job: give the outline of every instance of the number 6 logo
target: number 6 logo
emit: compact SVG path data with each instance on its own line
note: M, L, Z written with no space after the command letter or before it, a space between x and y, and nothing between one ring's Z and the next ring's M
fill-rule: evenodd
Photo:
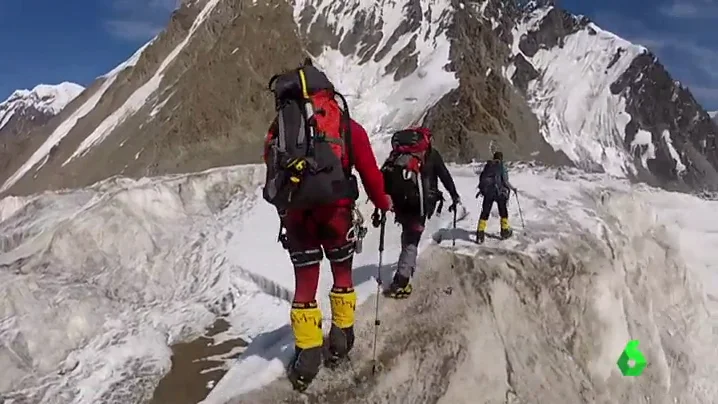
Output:
M639 341L637 340L630 340L627 344L624 350L618 360L617 363L619 369L624 376L638 376L642 374L647 362L642 352L638 349Z

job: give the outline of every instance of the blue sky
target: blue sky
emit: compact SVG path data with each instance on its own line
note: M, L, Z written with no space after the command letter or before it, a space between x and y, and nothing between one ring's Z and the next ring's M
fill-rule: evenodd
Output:
M0 101L17 88L30 88L39 82L53 84L66 80L88 85L96 77L105 73L121 62L164 27L172 11L177 6L178 0L0 0ZM657 54L673 76L688 85L696 97L708 110L718 110L718 38L718 0L601 0L558 0L559 4L571 11L589 16L599 25L627 39L645 45Z
M0 103L16 88L31 88L40 83L54 84L64 81L71 81L87 86L97 77L107 72L126 59L164 27L177 4L176 0L0 0Z

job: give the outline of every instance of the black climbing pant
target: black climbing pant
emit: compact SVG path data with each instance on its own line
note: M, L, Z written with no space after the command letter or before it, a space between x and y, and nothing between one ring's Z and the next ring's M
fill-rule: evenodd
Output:
M507 209L508 199L503 197L495 198L488 197L484 196L482 204L482 208L480 216L480 219L485 221L489 218L494 202L498 205L499 212L500 218L508 218L508 207Z

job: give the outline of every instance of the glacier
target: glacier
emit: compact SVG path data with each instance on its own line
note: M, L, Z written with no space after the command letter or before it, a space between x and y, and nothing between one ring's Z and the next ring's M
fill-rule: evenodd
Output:
M219 168L200 173L133 180L115 177L84 189L0 200L0 254L2 311L0 330L3 391L11 398L26 397L31 402L55 403L136 402L151 395L151 388L171 366L169 344L198 336L218 316L226 316L234 335L249 341L248 354L235 362L203 403L220 403L268 384L281 375L291 353L291 334L287 326L293 283L292 267L276 239L277 213L261 199L262 166L239 166ZM516 238L504 242L490 241L482 248L458 238L461 254L475 255L484 247L496 257L516 255L530 257L591 252L586 248L575 250L578 239L600 244L592 254L616 254L612 266L591 268L599 281L588 304L605 325L596 342L602 349L587 352L592 377L604 381L616 377L615 361L629 338L640 338L651 358L670 357L678 342L686 342L694 377L687 382L703 394L715 394L718 275L712 247L718 242L717 203L693 196L670 193L576 170L557 170L522 164L513 167L513 180L519 189L525 225L522 229L512 206ZM378 231L371 229L354 266L360 304L375 292ZM470 216L458 224L463 232L472 232L476 224L479 206L471 200L476 184L475 166L451 167ZM422 250L441 248L433 238L447 229L450 219L446 213L429 222ZM398 226L387 226L386 272L395 263L400 249ZM328 317L327 292L331 283L331 273L324 267L320 284L320 306ZM660 366L663 378L680 377L680 362ZM361 204L365 216L371 215L371 205ZM587 265L589 255L572 258ZM269 342L260 336L271 334Z

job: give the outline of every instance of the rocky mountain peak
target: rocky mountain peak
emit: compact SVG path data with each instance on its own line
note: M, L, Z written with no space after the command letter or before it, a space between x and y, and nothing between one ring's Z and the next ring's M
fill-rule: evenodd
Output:
M65 82L55 85L39 84L31 90L23 89L14 91L6 100L0 103L0 131L9 125L14 133L22 132L30 121L36 121L34 125L43 125L49 117L56 115L63 109L83 91L84 87L74 83Z
M83 87L74 83L64 82L57 85L51 85L41 84L30 90L24 89L15 91L4 101L0 105L0 178L5 177L1 174L18 161L18 157L23 155L23 151L28 150L28 145L42 140L46 137L42 133L44 128L52 124L53 119L61 119L62 112L84 91Z
M713 188L718 186L718 155L715 139L718 129L688 90L672 77L656 57L649 50L602 29L588 18L574 15L555 6L530 7L513 28L512 56L506 72L515 86L521 90L539 121L543 136L554 148L564 151L575 164L583 168L639 179L652 184L679 189Z

